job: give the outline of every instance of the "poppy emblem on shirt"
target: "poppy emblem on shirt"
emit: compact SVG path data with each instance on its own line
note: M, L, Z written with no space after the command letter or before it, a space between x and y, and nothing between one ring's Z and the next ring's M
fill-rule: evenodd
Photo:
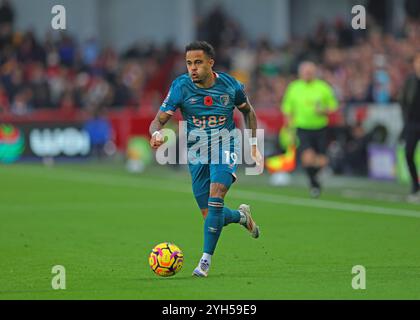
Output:
M204 104L207 106L212 106L213 104L213 100L211 96L206 96L204 99Z

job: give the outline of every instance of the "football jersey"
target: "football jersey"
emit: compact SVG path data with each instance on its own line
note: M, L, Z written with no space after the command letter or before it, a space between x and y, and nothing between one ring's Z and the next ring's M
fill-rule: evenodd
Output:
M282 111L287 115L292 115L292 125L298 128L310 130L322 129L328 125L328 116L317 113L317 106L325 110L334 111L338 108L338 103L335 97L333 89L329 84L322 80L316 79L308 83L300 79L291 82L286 91L283 100L283 106Z
M166 98L162 104L160 110L172 115L179 108L182 114L183 118L187 123L186 129L187 136L193 131L199 130L203 133L207 135L210 149L211 137L215 135L219 130L226 129L229 131L235 130L235 125L233 117L235 106L241 105L247 101L247 98L242 84L230 75L221 72L215 73L215 82L213 86L209 88L200 88L192 81L188 74L184 74L175 79L172 84ZM187 147L189 148L197 142L188 140Z

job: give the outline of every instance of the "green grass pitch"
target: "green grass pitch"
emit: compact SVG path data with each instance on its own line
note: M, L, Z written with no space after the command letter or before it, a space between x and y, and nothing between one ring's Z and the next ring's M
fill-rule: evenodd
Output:
M93 164L61 164L50 167L34 164L1 165L0 173L0 299L266 299L420 299L420 206L410 205L401 200L406 187L363 180L357 185L328 184L322 199L313 200L308 197L306 187L295 185L285 188L273 188L267 185L268 176L242 177L229 193L224 203L234 209L242 203L251 203L254 217L261 228L261 239L254 240L240 225L230 225L223 230L213 261L211 272L207 279L192 278L191 273L201 256L203 221L194 201L188 173L161 167L153 167L143 174L133 175L126 172L123 165ZM183 269L173 278L160 278L153 274L148 265L148 255L153 246L164 241L173 242L183 250L185 257ZM52 267L56 265L63 265L66 271L66 290L52 290ZM352 266L363 265L366 269L366 290L352 289Z

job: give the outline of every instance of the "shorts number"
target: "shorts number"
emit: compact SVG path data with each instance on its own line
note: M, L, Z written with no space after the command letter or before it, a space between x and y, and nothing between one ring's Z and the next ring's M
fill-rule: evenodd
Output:
M228 151L225 151L226 161L226 163L232 164L236 164L236 163L238 159L237 155L235 154L237 153L232 152L232 153Z

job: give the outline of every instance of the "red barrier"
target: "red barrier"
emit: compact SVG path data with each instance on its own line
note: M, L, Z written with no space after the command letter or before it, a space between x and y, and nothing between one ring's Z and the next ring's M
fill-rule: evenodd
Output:
M108 111L106 115L111 123L113 128L115 142L119 150L123 151L126 149L127 143L130 137L136 135L149 136L149 126L155 115L152 111L142 114L141 110L147 110L142 108L138 110L129 107ZM33 122L64 122L85 121L90 118L89 114L80 110L68 112L58 110L42 109L24 116L4 115L0 115L0 123L10 123L15 124ZM262 108L256 109L258 119L259 127L265 129L265 136L277 135L284 124L284 117L278 108ZM342 117L340 112L336 112L330 118L330 125L337 125L342 123ZM242 127L242 116L239 111L235 111L234 118L238 127ZM181 116L178 111L173 118L176 120L181 120ZM151 111L151 108L146 109Z

